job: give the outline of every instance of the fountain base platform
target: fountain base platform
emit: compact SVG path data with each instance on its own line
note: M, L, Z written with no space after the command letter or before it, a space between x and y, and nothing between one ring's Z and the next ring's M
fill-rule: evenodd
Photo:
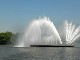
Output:
M30 47L75 47L72 45L30 45Z

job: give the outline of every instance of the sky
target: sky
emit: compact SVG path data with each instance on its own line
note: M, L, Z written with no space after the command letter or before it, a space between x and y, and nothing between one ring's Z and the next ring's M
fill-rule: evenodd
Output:
M53 23L54 23L56 27L60 27L63 22L67 19L67 20L71 21L78 26L80 25L80 0L0 0L0 32L10 31L13 32L19 32L23 30L21 29L24 29L30 22L31 21L34 19L36 19L40 17L46 16L50 18Z

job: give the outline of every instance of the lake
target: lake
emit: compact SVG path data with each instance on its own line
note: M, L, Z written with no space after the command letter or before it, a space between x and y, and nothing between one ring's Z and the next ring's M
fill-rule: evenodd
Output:
M80 60L80 48L78 47L15 47L3 45L1 46L0 47L0 60Z

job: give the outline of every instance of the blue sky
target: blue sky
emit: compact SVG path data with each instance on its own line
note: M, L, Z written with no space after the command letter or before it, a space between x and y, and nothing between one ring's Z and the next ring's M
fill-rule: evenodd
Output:
M79 25L80 25L80 0L0 0L0 32L9 31L16 32L20 31L25 27L26 27L27 24L32 20L36 18L37 18L41 17L46 16L50 18L53 23L54 21L55 26L60 27L60 26L66 18L67 19L70 21L73 21L74 24Z

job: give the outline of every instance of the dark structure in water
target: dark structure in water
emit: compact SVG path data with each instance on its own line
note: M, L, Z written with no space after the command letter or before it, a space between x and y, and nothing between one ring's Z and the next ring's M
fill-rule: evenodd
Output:
M30 45L30 47L75 47L72 45Z

